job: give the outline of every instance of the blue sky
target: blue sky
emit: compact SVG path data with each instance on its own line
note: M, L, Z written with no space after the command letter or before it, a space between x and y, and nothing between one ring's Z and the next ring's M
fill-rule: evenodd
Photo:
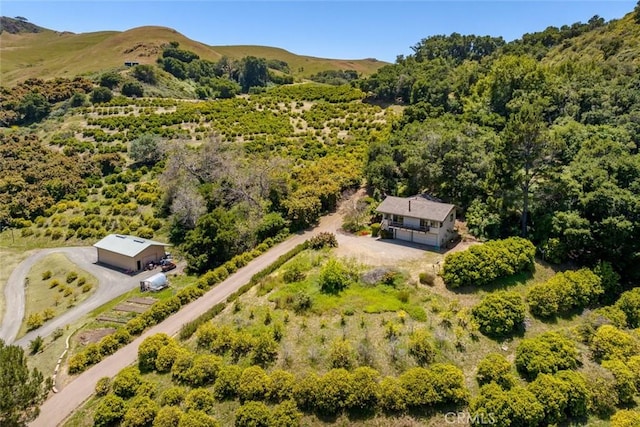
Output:
M154 1L60 1L0 0L0 14L12 17L21 16L38 25L58 31L87 32L107 30L124 30L145 25L159 25L173 28L190 38L211 45L253 44L280 47L299 54L331 58L351 59L372 58L393 62L398 54L411 54L410 47L429 35L453 33L501 36L508 41L518 38L524 33L539 31L551 25L558 26L585 21L597 14L607 20L621 18L635 7L637 0L582 1L486 1L482 0L468 1L258 1L251 2L158 0Z

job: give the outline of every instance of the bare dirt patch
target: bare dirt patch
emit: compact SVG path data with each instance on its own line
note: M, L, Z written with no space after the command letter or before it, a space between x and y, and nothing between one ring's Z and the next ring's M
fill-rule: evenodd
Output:
M78 343L85 345L92 343L96 343L100 341L104 337L116 331L116 328L103 328L99 329L84 331L78 334L77 339Z

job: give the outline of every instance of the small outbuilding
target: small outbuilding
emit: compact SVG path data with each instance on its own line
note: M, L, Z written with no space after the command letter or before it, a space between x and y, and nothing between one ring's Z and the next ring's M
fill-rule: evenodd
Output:
M97 249L97 259L98 263L104 264L127 271L134 272L142 270L150 263L159 263L161 259L165 256L165 248L168 244L138 237L127 235L112 234L105 237L94 245Z
M140 281L140 291L158 291L163 289L168 286L168 281L167 276L163 273L157 273L144 280Z

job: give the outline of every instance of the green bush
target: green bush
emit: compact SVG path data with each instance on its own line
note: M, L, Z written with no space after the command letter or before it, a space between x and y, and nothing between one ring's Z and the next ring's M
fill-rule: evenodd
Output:
M541 317L549 317L568 312L575 309L581 309L597 302L604 291L600 277L588 269L584 268L576 271L569 271L557 273L547 282L533 286L528 292L527 299L532 314Z
M373 223L375 224L371 224L371 237L378 237L380 232L381 226L379 223Z
M507 390L516 384L516 379L512 372L512 365L505 357L497 353L490 353L482 359L478 365L476 377L477 383L481 386L494 382L504 389Z
M111 378L109 377L103 377L98 380L96 384L95 389L96 396L101 397L107 395L111 390Z
M141 372L153 371L156 367L156 359L160 349L170 344L172 340L169 336L163 333L159 333L146 338L145 338L138 348L138 366Z
M443 279L446 285L454 288L471 285L480 286L485 285L501 277L507 277L522 272L529 272L534 270L535 247L531 242L522 238L512 237L507 239L491 241L480 245L474 245L464 251L452 253L446 255L442 273Z
M78 274L74 271L70 271L66 276L66 283L70 284L71 283L75 281L78 277Z
M171 386L163 391L159 399L161 405L166 406L179 406L183 401L186 395L187 391L184 387L175 386Z
M93 420L95 427L104 427L116 425L124 416L126 411L126 404L122 398L113 394L108 394L96 407Z
M433 338L429 332L424 328L416 329L409 337L408 347L409 353L416 361L420 366L424 366L433 362L435 358L436 352L433 342Z
M243 370L239 380L237 392L240 400L242 402L253 400L264 400L268 394L271 386L271 382L270 378L262 368L258 366L252 366Z
M611 372L615 380L615 388L618 397L618 401L622 404L634 404L634 395L638 394L638 389L636 387L634 374L625 363L619 360L607 360L602 363L603 367Z
M270 373L271 382L271 386L268 392L268 400L275 403L292 400L293 396L295 381L294 375L289 372L279 369L277 369Z
M323 293L336 294L345 289L351 284L351 278L348 271L342 263L335 259L330 259L322 268L320 272L319 279L320 288Z
M540 425L545 415L543 406L530 391L522 387L515 387L506 391L501 388L496 383L490 383L481 387L479 394L470 406L471 420L471 425L475 427L487 425L506 426L536 426Z
M332 341L329 351L329 363L332 368L339 369L337 368L351 369L355 364L355 353L349 341L345 339L339 338Z
M611 417L611 427L636 427L640 425L640 412L635 410L620 410Z
M539 373L554 373L560 370L575 369L578 365L578 353L573 342L556 332L546 332L534 338L525 339L520 343L516 349L516 356L515 361L518 371L527 378L533 380Z
M380 383L380 398L379 402L382 409L387 412L394 413L402 412L406 410L407 406L408 393L397 378L391 377L385 377Z
M272 412L272 426L276 427L296 427L300 426L303 414L299 411L295 402L291 400L287 400L278 405L275 406Z
M590 346L594 357L597 361L608 360L619 360L624 361L640 352L640 347L633 336L619 329L612 325L604 325L598 328L591 341Z
M435 282L436 276L433 272L421 272L419 275L419 280L421 284L424 284L430 286L434 286Z
M127 367L120 371L114 378L112 384L112 389L114 394L122 398L127 399L133 397L142 383L140 372L137 367Z
M212 411L214 407L215 403L215 399L212 393L209 389L205 388L195 388L186 395L184 400L183 405L187 412L189 411L196 410L202 411L208 413Z
M630 328L640 328L640 286L633 289L623 293L615 304L618 308L624 312L627 318L627 326Z
M502 291L498 291L484 297L479 304L472 308L472 313L479 326L480 331L487 336L496 337L503 337L522 330L525 317L525 307L520 296L516 292Z
M153 427L176 427L179 425L180 419L183 413L178 407L172 406L165 406L160 408L155 418L153 423Z
M27 318L27 330L30 331L38 328L42 326L44 322L44 321L43 317L41 313L31 313Z
M215 398L219 400L232 399L236 397L240 379L243 369L236 365L226 365L221 368L215 381L213 391Z
M135 396L129 404L126 413L124 414L122 427L145 427L150 425L155 419L159 409L158 405L150 398L146 396Z
M236 427L271 427L273 424L271 412L269 408L262 402L251 401L242 405L236 409L234 425Z
M332 369L321 377L318 385L315 406L318 411L323 414L330 415L338 414L346 408L353 392L353 381L351 376L347 370L343 369Z
M545 417L543 421L543 425L554 425L565 421L567 416L566 412L568 404L568 387L566 383L552 375L548 374L540 374L534 381L526 387L538 400L542 405L544 409Z
M333 233L327 232L322 232L309 239L309 248L316 250L321 249L325 247L334 248L338 246L338 243L336 237Z
M52 277L52 272L49 270L42 272L42 281L47 280Z

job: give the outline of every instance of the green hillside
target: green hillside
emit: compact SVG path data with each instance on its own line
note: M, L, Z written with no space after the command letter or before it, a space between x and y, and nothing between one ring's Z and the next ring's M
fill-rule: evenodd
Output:
M210 46L190 39L170 28L155 26L144 26L122 32L106 31L76 34L67 32L59 32L43 29L38 32L21 32L13 33L6 31L0 32L0 79L5 86L11 86L20 81L29 78L37 78L72 77L78 75L86 75L123 66L124 61L134 61L144 64L153 64L162 50L162 46L177 41L182 48L197 53L201 58L216 61L225 55L236 60L247 55L288 61L294 77L305 77L322 70L330 70L353 69L365 75L369 75L386 63L371 59L351 60L324 59L297 55L282 49L258 46ZM3 17L4 23L17 21Z

